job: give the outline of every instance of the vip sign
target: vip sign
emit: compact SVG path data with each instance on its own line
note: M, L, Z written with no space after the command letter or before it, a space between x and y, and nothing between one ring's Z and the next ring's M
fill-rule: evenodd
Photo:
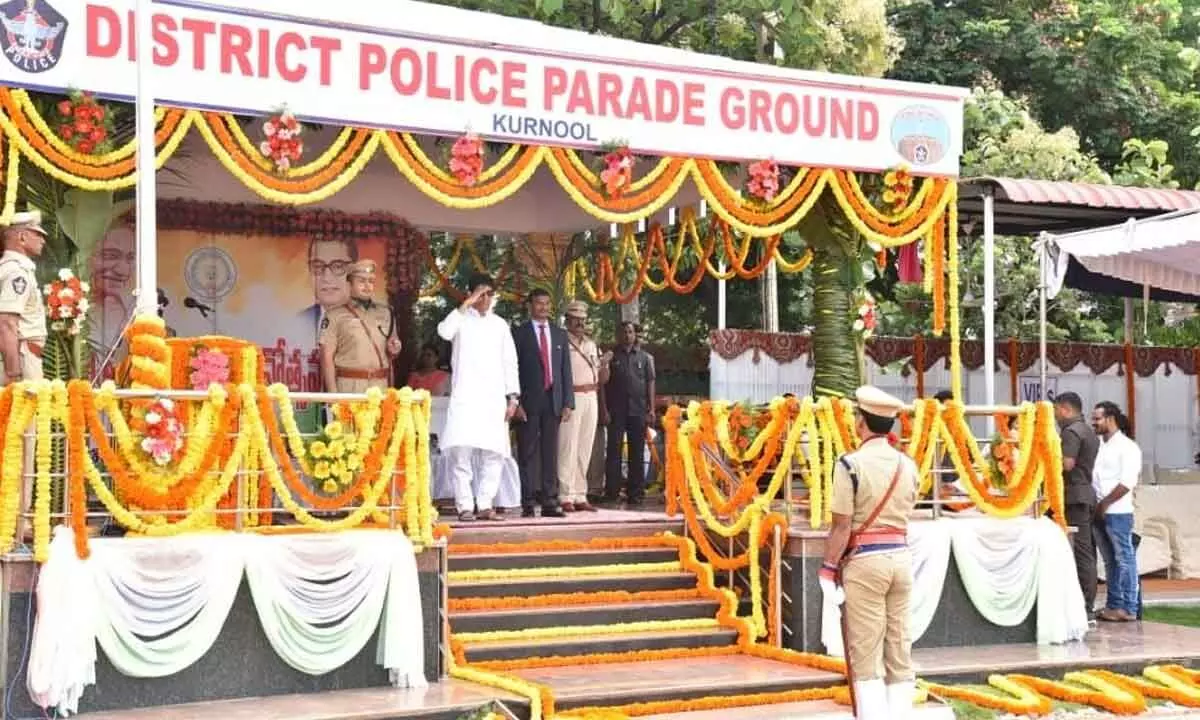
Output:
M1047 376L1045 389L1043 390L1040 376L1019 376L1020 402L1028 402L1053 401L1058 393L1058 378Z
M956 175L961 144L964 90L795 71L573 33L535 23L411 2L329 4L312 0L247 0L241 3L162 0L151 3L153 83L159 103L238 112L271 112L286 104L298 117L321 122L454 135L470 130L492 139L594 148L619 138L637 152L744 160L770 158L786 164L880 170L904 164L923 174ZM16 0L0 7L8 33L0 84L59 90L78 88L128 100L136 92L134 0Z

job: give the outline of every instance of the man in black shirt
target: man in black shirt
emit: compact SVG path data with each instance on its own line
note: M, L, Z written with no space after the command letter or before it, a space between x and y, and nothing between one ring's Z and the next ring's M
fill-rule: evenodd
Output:
M645 467L644 460L646 428L654 423L655 369L653 357L639 346L637 326L631 322L623 322L620 326L620 344L612 355L601 359L611 364L609 378L605 384L601 409L601 422L607 425L606 477L605 500L610 503L618 500L622 482L621 472L622 440L626 444L628 463L627 501L630 506L641 505L645 489Z
M1060 427L1063 460L1065 517L1067 524L1074 527L1073 547L1078 579L1083 594L1088 618L1092 617L1097 588L1096 551L1093 536L1093 523L1097 501L1092 484L1092 475L1100 442L1094 431L1083 418L1081 397L1073 391L1056 395L1054 402L1056 418Z

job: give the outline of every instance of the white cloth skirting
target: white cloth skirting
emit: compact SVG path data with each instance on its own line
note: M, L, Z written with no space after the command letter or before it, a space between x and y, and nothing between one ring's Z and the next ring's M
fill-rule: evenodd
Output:
M910 605L912 641L920 640L931 624L941 599L951 554L973 605L989 623L1010 628L1024 621L1036 604L1037 640L1038 644L1059 644L1082 639L1089 629L1082 594L1077 582L1072 549L1067 536L1056 524L1046 518L982 519L944 519L910 524L908 538L913 560L914 582ZM825 599L822 608L822 642L830 655L843 656L840 607Z
M306 535L194 534L174 537L91 540L91 557L81 562L76 555L71 528L56 527L48 561L43 567L36 587L37 617L34 627L27 683L31 697L40 707L75 713L85 686L94 684L97 642L119 672L137 678L165 677L182 671L208 652L221 632L244 574L265 636L281 659L295 670L315 676L331 672L355 657L379 628L377 660L397 686L425 687L423 626L414 550L402 532L368 530Z

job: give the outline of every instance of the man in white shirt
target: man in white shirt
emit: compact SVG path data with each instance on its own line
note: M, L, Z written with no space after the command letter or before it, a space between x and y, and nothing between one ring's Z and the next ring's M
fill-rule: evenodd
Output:
M1114 622L1136 621L1139 597L1138 576L1133 539L1133 521L1134 517L1133 490L1137 484L1142 467L1142 452L1134 440L1128 436L1128 420L1115 404L1107 401L1095 406L1092 417L1093 427L1101 442L1093 471L1093 487L1098 501L1093 528L1096 545L1104 560L1106 575L1106 607L1096 616L1100 620Z
M492 506L500 485L505 461L512 455L508 423L518 408L519 386L516 353L508 323L492 312L495 296L493 281L486 275L476 274L469 281L469 295L460 307L450 312L437 327L439 336L452 344L451 389L445 430L439 440L449 462L455 490L455 499L460 521L502 519Z

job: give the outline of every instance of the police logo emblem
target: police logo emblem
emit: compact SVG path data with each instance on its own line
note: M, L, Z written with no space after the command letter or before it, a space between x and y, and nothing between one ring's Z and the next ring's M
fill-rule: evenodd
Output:
M952 141L949 124L937 109L929 106L917 105L904 108L898 113L893 121L891 129L891 140L898 154L905 160L919 167L933 165L942 161L950 152Z
M12 279L12 287L15 294L19 295L23 295L27 288L27 282L25 278L19 276Z
M0 49L12 64L19 69L29 73L41 73L53 69L60 59L68 24L65 18L45 0L13 0L0 6L0 23L4 24L0 35Z

